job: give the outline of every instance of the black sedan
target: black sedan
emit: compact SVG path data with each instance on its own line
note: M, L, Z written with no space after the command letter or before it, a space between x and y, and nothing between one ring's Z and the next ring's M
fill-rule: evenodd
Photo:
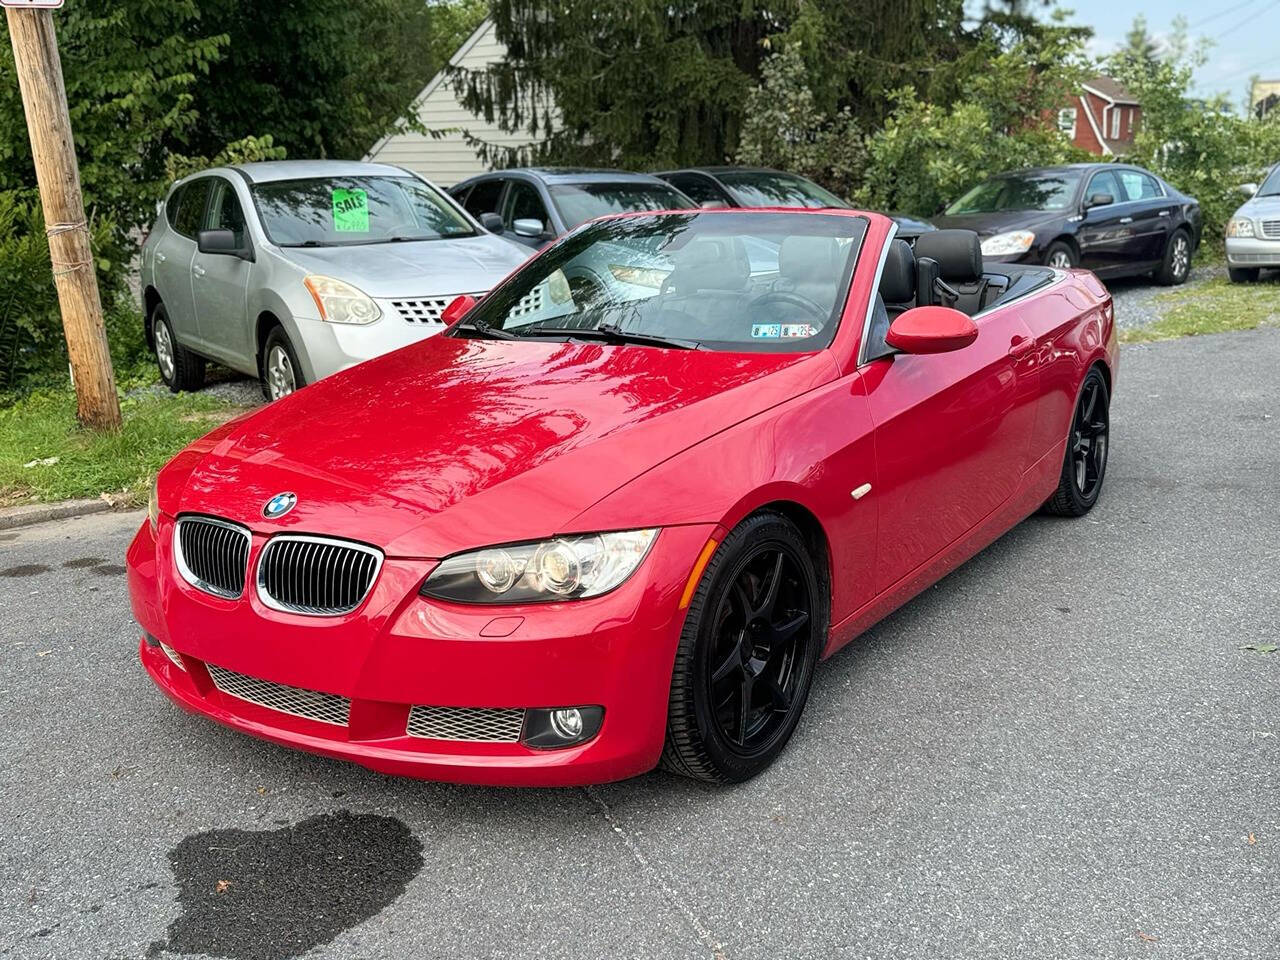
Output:
M786 206L851 208L851 204L807 178L773 169L732 166L707 166L664 171L654 174L669 183L703 206L738 207L759 207ZM898 225L898 237L911 241L922 233L934 230L934 226L920 219L897 214L890 214Z
M1041 263L1060 268L1082 266L1103 277L1152 274L1163 284L1180 284L1188 278L1192 256L1201 239L1202 215L1199 204L1147 170L1129 164L1085 163L1004 173L974 186L932 221L940 228L969 228L980 234L985 261Z

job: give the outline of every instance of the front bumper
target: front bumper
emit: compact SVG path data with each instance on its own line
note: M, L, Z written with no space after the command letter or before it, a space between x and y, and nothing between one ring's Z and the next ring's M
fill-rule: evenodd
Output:
M358 763L381 772L447 781L501 785L574 785L622 779L653 769L661 754L672 665L684 614L677 605L693 563L714 527L704 525L664 528L640 569L616 591L592 600L496 607L444 604L418 597L417 589L434 561L387 558L368 598L356 612L342 617L308 617L269 610L251 593L233 602L201 593L176 574L171 549L173 520L162 517L158 537L145 522L126 554L133 612L146 633L178 653L183 669L144 637L139 656L156 685L177 704L233 728L284 745ZM535 749L518 742L492 743L410 737L406 731L412 706L494 709L602 705L605 715L598 735L582 744L558 749ZM212 680L208 665L278 684L350 699L349 721L339 726L272 709L224 693ZM265 541L255 534L249 561L250 574Z
M1226 251L1228 264L1233 267L1244 268L1271 267L1280 267L1280 239L1250 238L1236 238L1226 238Z

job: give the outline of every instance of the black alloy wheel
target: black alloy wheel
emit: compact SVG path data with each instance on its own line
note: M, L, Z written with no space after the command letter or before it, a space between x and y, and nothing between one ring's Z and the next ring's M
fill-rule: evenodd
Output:
M827 630L827 596L824 578L819 577L809 546L792 522L775 513L762 513L746 519L717 549L703 576L690 606L673 673L664 766L676 772L713 782L740 782L760 772L777 757L794 730L804 706Z
M1085 377L1074 414L1058 490L1044 506L1047 512L1065 516L1080 516L1089 511L1098 500L1104 480L1109 450L1109 395L1105 379L1098 368L1094 367Z

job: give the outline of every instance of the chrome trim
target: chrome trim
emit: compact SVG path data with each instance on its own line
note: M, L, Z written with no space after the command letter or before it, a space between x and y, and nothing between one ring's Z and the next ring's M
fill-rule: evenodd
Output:
M174 525L173 542L173 551L176 566L183 579L201 591L225 599L233 600L238 599L244 594L244 585L248 577L248 559L252 546L252 538L249 529L239 524L201 514L190 514L178 517ZM246 560L245 569L242 573L240 590L234 593L223 590L197 576L186 563L182 548L180 532L184 524L197 522L224 528L242 536L246 542Z
M383 551L369 545L339 538L296 534L281 534L270 538L259 554L256 567L255 582L258 599L267 607L280 612L320 617L345 615L359 608L368 597L376 583L384 558ZM310 543L319 546L337 547L367 554L374 558L374 566L368 585L355 604L345 608L326 608L288 604L278 600L269 593L264 581L264 564L273 548L281 544L290 542Z
M867 362L865 358L870 327L879 286L887 259L888 251L898 232L898 226L896 222L891 221L890 230L883 244L867 306L860 341L856 366L861 367Z

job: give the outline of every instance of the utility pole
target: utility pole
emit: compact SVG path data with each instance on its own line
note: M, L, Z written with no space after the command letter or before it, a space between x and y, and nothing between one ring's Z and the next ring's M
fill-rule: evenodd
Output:
M52 15L47 6L60 5L61 1L4 0L45 220L55 284L58 294L71 369L77 396L77 416L83 426L100 430L118 430L122 423L82 199L78 169Z

